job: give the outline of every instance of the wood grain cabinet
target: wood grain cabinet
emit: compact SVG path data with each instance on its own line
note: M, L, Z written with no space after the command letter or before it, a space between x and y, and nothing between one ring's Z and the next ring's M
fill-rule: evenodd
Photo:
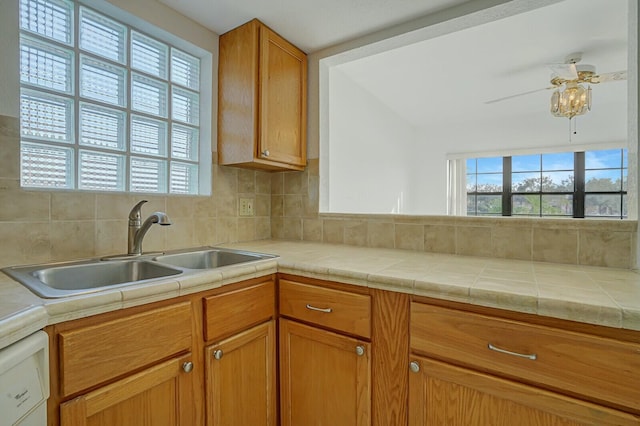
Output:
M276 426L277 416L275 328L275 287L273 279L236 290L204 298L205 338L209 343L205 350L207 426Z
M60 408L60 424L64 426L130 426L149 425L160 426L193 425L194 412L187 402L193 399L190 394L192 387L190 372L192 368L191 353L183 357L174 358L113 383L89 392L62 404Z
M49 402L49 424L68 426L134 426L146 424L174 426L179 425L190 426L198 423L198 411L195 395L199 384L194 374L194 359L192 355L192 307L189 301L177 303L131 314L117 312L56 325L50 331L51 339L58 344L52 344L52 397Z
M282 426L313 425L362 426L371 425L371 344L368 340L370 333L370 296L298 283L287 280L280 280L280 314L290 318L281 318L279 331L280 359L280 401Z
M255 19L220 36L219 47L218 101L218 161L220 165L231 165L266 170L303 170L306 164L307 66L306 54Z
M413 357L410 365L413 371L410 376L409 426L468 426L507 425L529 426L638 425L638 419L632 415L591 403L505 379L421 357Z
M410 335L411 359L409 410L410 426L447 424L453 426L460 425L513 424L524 425L640 425L640 388L637 381L640 376L640 345L636 342L630 342L558 328L416 302L411 302Z

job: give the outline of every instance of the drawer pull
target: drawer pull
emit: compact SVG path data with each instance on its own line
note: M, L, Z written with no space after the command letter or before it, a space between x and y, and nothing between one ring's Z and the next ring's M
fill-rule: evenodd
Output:
M307 304L306 307L307 309L320 312L327 313L331 313L333 309L329 308L321 308L315 307L309 304Z
M488 345L488 349L501 353L528 359L532 360L536 360L538 355L534 354L523 354L502 349L495 346L490 343Z

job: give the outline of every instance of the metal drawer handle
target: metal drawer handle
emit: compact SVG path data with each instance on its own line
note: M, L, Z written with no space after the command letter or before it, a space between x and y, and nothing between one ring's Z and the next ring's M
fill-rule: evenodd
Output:
M495 346L490 343L488 345L488 349L501 353L528 359L532 360L536 360L538 355L534 354L523 354L502 349Z
M321 308L315 307L309 304L307 304L306 307L307 309L320 312L327 313L331 313L333 309L329 308Z

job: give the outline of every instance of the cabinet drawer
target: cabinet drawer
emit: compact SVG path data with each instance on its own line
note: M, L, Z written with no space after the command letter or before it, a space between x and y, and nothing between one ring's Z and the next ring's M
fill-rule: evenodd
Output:
M320 325L325 327L368 338L372 335L370 322L371 310L370 296L294 282L287 280L279 280L280 310L281 315Z
M101 324L81 328L60 333L60 368L61 391L63 395L70 395L187 350L191 349L192 337L191 306L189 302L185 302L105 322Z
M204 301L204 322L205 328L204 332L205 340L209 341L229 336L271 318L275 316L275 287L272 279L252 286L214 296L206 297Z
M640 375L640 345L579 333L465 312L413 302L411 306L411 349L420 353L454 361L484 370L543 385L575 395L581 395L617 406L640 410L640 387L637 382Z

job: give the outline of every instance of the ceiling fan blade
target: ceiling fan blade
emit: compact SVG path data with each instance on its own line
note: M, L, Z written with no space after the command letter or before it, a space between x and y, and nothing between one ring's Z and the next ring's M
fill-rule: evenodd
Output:
M620 71L612 72L600 74L592 77L591 82L594 83L601 83L613 81L619 81L627 79L627 70L622 70Z
M483 104L490 104L499 102L514 98L515 98L531 94L547 90L557 88L554 86L549 86L551 87L547 87L539 89L529 91L516 94L491 100L483 102L485 103Z
M575 63L570 63L566 64L550 64L549 67L552 71L555 74L562 79L567 80L574 80L578 78L578 74L577 69Z

